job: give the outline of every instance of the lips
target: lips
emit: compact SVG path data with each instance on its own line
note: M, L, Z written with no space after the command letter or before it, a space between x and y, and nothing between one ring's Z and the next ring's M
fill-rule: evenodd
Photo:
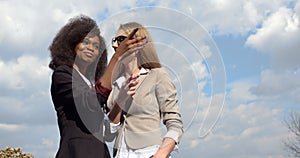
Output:
M84 52L84 53L87 57L92 58L94 57L94 54L90 52Z

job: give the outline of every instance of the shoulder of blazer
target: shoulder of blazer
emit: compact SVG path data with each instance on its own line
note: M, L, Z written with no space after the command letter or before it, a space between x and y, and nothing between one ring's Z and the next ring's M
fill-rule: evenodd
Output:
M159 67L161 68L155 68L150 70L153 71L155 73L167 72L165 71L167 70L163 67Z
M163 76L168 75L167 70L163 67L159 68L157 68L151 69L151 73L158 75L160 77L165 77Z
M66 79L66 78L70 79L70 81L74 80L76 81L80 81L85 82L84 81L76 71L73 67L65 65L61 65L57 67L54 71L52 75L52 84L55 84L64 82L66 81L62 81L62 79Z
M72 74L73 68L73 67L65 65L61 65L57 67L54 71L55 72L60 71L64 71L71 72Z
M73 76L71 77L75 77L73 79L79 80L77 79L82 79L83 82L83 80L80 76L78 72L76 71L75 70L73 67L66 65L61 65L57 67L54 71L53 75L54 77L54 74L59 72L60 73L65 73L62 75L68 75L66 74Z

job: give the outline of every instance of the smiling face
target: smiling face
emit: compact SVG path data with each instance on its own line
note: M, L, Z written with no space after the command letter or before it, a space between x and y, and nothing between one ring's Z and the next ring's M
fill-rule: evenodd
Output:
M100 40L97 36L86 36L81 42L77 44L75 48L75 52L77 57L80 61L81 62L85 64L90 64L96 60L99 54Z

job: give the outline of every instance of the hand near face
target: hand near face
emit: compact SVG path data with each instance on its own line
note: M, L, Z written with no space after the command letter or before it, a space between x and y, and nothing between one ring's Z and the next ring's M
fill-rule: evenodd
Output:
M124 54L129 50L134 48L138 48L146 44L147 42L146 37L139 37L133 38L135 33L139 30L138 29L134 29L128 36L124 35L125 34L120 35L113 40L113 48L115 49L115 53L114 55L118 58L122 56ZM123 38L120 38L121 37Z

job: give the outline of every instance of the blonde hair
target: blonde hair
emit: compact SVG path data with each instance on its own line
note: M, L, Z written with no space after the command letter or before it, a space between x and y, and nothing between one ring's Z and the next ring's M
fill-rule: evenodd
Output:
M137 63L139 67L148 68L146 69L160 68L161 66L156 50L153 43L152 44L152 39L149 33L146 28L142 25L136 22L128 22L130 23L121 24L119 28L119 32L120 30L124 31L125 34L129 35L135 28L139 28L139 29L134 36L135 37L142 37L146 36L146 40L149 42L141 49L140 49L138 54L137 55Z

